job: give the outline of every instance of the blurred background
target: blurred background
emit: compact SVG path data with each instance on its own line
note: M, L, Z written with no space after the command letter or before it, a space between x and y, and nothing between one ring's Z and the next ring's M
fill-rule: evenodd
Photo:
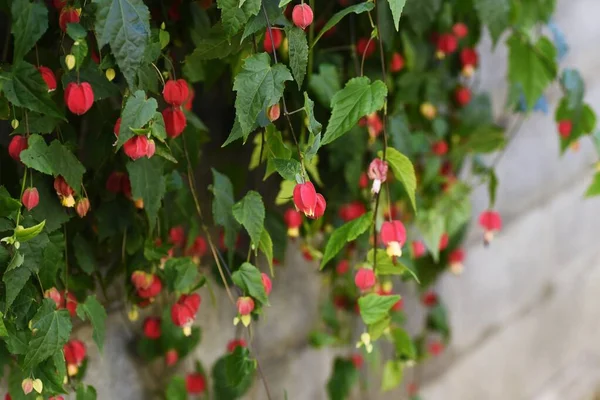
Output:
M600 199L586 200L584 194L594 170L595 151L589 138L582 139L579 151L569 150L559 158L559 143L552 114L559 96L558 89L548 91L549 113L537 112L524 123L498 165L499 186L497 207L504 219L503 230L489 247L483 247L480 228L473 223L464 247L467 254L464 274L459 277L445 275L436 288L448 306L453 333L452 343L446 351L418 370L407 369L404 381L418 383L422 400L600 400L600 247L598 240L600 221ZM353 349L311 349L307 338L318 319L318 298L322 291L318 265L304 260L296 243L291 243L286 258L279 268L266 318L257 324L255 346L262 366L275 398L320 400L326 398L325 387L330 375L333 358L339 354L349 354ZM143 365L132 355L135 346L124 309L110 313L104 355L98 355L96 346L88 346L90 360L86 381L98 388L100 399L146 399L159 379L154 373L152 365ZM595 110L600 108L599 0L559 0L554 22L564 33L570 49L563 62L580 70L588 88L585 99ZM209 366L223 354L227 343L233 336L231 307L219 307L227 298L218 290L215 306L206 297L197 319L204 332L196 356ZM514 118L503 113L506 90L506 50L502 42L492 51L490 41L485 39L480 49L482 62L480 90L490 91L498 118L510 121ZM355 393L355 399L408 399L405 389L381 395L375 383ZM403 288L406 309L415 328L419 327L420 308L413 287ZM488 207L486 188L482 187L473 195L473 216ZM248 399L265 399L262 384L258 380ZM83 326L75 335L91 344L91 329ZM377 368L364 368L364 383L378 374Z

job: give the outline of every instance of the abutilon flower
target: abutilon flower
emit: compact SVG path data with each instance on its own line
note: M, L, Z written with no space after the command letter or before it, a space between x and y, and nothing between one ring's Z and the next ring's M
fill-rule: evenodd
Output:
M159 339L161 336L161 319L157 317L147 317L144 321L143 326L143 330L145 338L154 339Z
M137 288L137 294L140 298L145 299L151 299L157 296L161 292L162 288L162 282L159 277L155 275L151 275L152 279L150 285L146 288Z
M369 38L361 38L357 41L356 48L359 57L362 58L364 53L364 57L367 58L371 57L376 50L376 44L375 40L369 40Z
M234 320L234 325L236 325L241 321L246 328L250 324L251 320L251 314L255 307L254 300L250 297L244 296L237 299L236 305L238 312L238 316Z
M116 137L118 138L119 136L120 128L122 120L120 116L116 121L114 126L113 131Z
M151 158L155 151L155 144L153 140L148 140L147 136L141 135L135 135L126 141L123 145L124 153L133 160L136 160L140 158L145 157Z
M447 55L452 53L456 51L458 44L456 37L454 35L447 33L440 35L438 39L437 46L437 54L438 58L443 58Z
M22 203L29 212L39 204L39 195L38 191L35 187L31 187L26 189L25 189L22 196Z
M50 68L44 66L40 66L39 65L38 70L40 73L48 88L48 92L51 92L57 89L57 83L56 78L53 72Z
M374 286L376 282L375 274L373 270L369 268L359 268L355 275L354 281L356 286L362 291L368 290Z
M468 28L465 23L460 22L453 25L452 30L455 36L459 39L461 39L467 36L469 32Z
M187 120L185 115L182 110L178 108L168 107L162 111L163 118L165 123L165 128L167 135L171 138L176 138L182 133L185 128L187 124Z
M44 298L48 298L53 300L56 305L56 308L59 309L63 307L63 298L60 292L54 287L53 287L49 289L47 289L44 293Z
M63 7L59 15L59 25L62 31L66 32L68 23L79 23L80 19L80 13L77 9L70 7Z
M421 104L420 109L421 114L427 119L429 120L433 120L436 116L437 115L437 111L436 107L432 104L428 102L424 102L426 103Z
M496 211L488 210L481 213L479 217L479 223L484 229L484 244L487 245L492 241L495 233L501 230L502 226L502 220L500 214Z
M64 101L70 111L75 114L80 115L85 114L92 106L94 102L94 93L91 85L87 82L83 82L79 84L71 81L67 86L64 93Z
M131 281L134 287L138 290L142 289L143 290L147 289L151 286L154 279L154 275L139 270L137 270L132 273L131 277Z
M201 299L200 295L194 293L189 295L183 294L171 308L171 316L173 323L177 326L182 327L185 335L188 336L191 334L191 327L196 317L197 312L201 303Z
M338 215L344 222L348 222L360 217L361 216L366 213L366 207L362 202L358 201L354 201L343 205L339 207Z
M78 304L78 302L76 298L72 292L67 292L65 297L64 292L62 295L64 299L66 296L66 301L65 308L68 310L71 317L75 317L76 315L76 311Z
M392 56L390 67L390 72L395 73L399 72L404 68L405 62L404 58L398 52L394 52Z
M206 241L203 237L199 236L194 239L194 241L191 245L186 251L186 255L194 257L201 258L206 254L207 250L207 245Z
M178 362L179 356L178 352L174 349L169 349L165 354L165 364L168 366L172 366Z
M230 341L229 341L227 345L227 348L228 352L233 353L237 347L246 347L247 345L246 341L243 339L234 339Z
M359 187L360 189L364 189L368 186L369 180L367 174L368 173L362 172L359 178Z
M48 400L64 400L64 397L59 395L57 396L53 396L48 398Z
M351 355L350 359L356 369L360 369L364 363L364 359L363 359L362 355L358 354L359 353L355 353Z
M465 256L465 252L461 249L456 249L450 253L449 258L449 264L451 272L457 275L462 274L464 267L463 263Z
M185 381L186 379L186 390L188 394L199 394L203 393L206 389L206 381L204 377L201 373L193 373L187 375Z
M558 122L558 131L560 135L563 139L567 139L570 135L572 131L573 123L569 120L562 120Z
M402 222L398 220L384 222L381 227L380 234L381 240L386 247L386 252L390 257L394 256L399 257L402 255L402 248L406 240L406 231Z
M86 216L90 209L90 202L88 198L82 198L78 201L77 202L75 207L76 211L76 212L80 218L84 218Z
M184 109L188 111L192 111L193 105L193 101L195 97L195 92L193 88L194 87L189 87L189 95L188 97L182 105Z
M59 175L55 178L54 183L54 188L61 201L61 204L65 207L72 207L76 204L73 195L74 195L74 191L66 182L63 177Z
M186 240L185 236L185 232L183 226L179 225L178 226L172 227L169 231L169 242L178 247L182 248L185 244Z
M431 355L436 356L440 355L444 350L444 346L442 342L435 340L437 341L433 341L428 344L428 351Z
M467 105L471 100L472 95L470 89L466 87L461 86L456 89L455 94L455 98L458 105L463 106Z
M268 108L267 111L267 115L268 119L272 122L276 121L280 116L280 107L278 103L276 103Z
M374 112L359 120L359 126L366 126L371 140L373 140L380 135L383 130L383 122L379 116L377 112Z
M8 151L11 158L12 158L16 161L21 162L20 153L24 150L28 148L28 142L26 136L14 135L11 140L8 147Z
M427 307L432 307L438 304L438 298L436 293L432 291L428 291L422 295L421 302Z
M293 194L293 199L295 206L297 210L302 212L308 217L314 217L317 201L317 194L313 184L308 181L307 182L298 184L294 187Z
M267 296L269 296L271 292L272 288L272 282L270 278L267 274L263 273L261 273L261 278L262 284Z
M313 22L313 11L308 4L304 3L297 5L293 8L292 17L293 23L298 27L304 30Z
M343 275L347 273L349 271L350 267L349 261L344 259L344 260L339 261L339 262L336 266L336 273L339 275Z
M176 80L171 80L167 81L162 92L165 102L174 107L178 107L184 104L188 99L190 95L188 84L184 79L180 79Z
M302 224L302 215L300 212L290 208L290 209L286 210L284 214L284 220L288 228L287 232L288 236L294 238L299 236L299 229Z
M478 64L478 54L475 49L465 48L460 53L460 57L463 68L462 70L462 74L467 77L471 77L473 75L474 71Z
M445 155L448 151L448 145L445 141L441 140L433 143L431 147L433 153L439 156L441 156Z
M67 0L53 0L52 2L54 7L58 10L60 11L64 7L67 5Z
M270 32L267 28L263 42L264 51L270 54L273 52L273 46L277 50L281 46L282 40L282 32L278 29L271 29Z
M86 356L86 349L85 345L82 341L74 339L66 343L63 347L64 356L67 367L67 371L69 376L73 376L77 375L79 368L83 362Z
M412 241L411 243L411 247L413 258L419 258L426 254L426 248L423 242L418 240L416 241Z
M371 191L375 194L379 193L381 188L381 184L386 181L387 177L388 170L388 166L387 162L376 157L369 165L368 173L368 177L373 181L373 185Z
M449 236L447 233L443 233L441 237L440 238L439 247L438 247L440 251L446 249L449 243Z

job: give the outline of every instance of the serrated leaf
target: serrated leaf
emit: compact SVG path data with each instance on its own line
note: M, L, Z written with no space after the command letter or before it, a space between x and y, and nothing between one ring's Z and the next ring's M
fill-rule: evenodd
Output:
M385 364L383 369L381 389L383 393L384 392L391 390L399 386L402 381L403 375L403 366L402 362L394 360L388 360Z
M172 258L168 259L164 266L165 280L170 292L189 293L198 281L200 277L197 265L188 257L182 257L178 258Z
M292 198L293 190L295 186L296 182L291 181L283 180L280 185L280 189L275 201L275 205L282 205L288 203Z
M288 40L289 48L289 65L300 90L303 83L308 63L308 44L305 31L297 27L291 27L286 29L286 36Z
M327 243L321 264L319 269L323 269L327 263L336 256L346 243L354 240L369 229L371 227L373 216L373 212L367 212L358 218L347 223L336 229L331 235Z
M142 199L144 204L144 209L148 217L151 229L155 225L159 208L166 191L166 181L163 172L162 161L156 157L149 159L144 157L135 161L131 161L127 163L127 169L129 178L131 183L133 199Z
M510 0L475 0L474 6L482 23L487 26L494 44L496 43L502 33L507 27L509 23L510 4Z
M96 5L95 29L99 47L109 44L117 64L124 75L130 88L134 86L137 72L143 61L146 48L150 38L150 28L149 24L150 14L147 7L142 0L92 0Z
M594 176L593 180L587 190L585 194L585 197L592 197L600 195L600 174L598 171Z
M85 39L87 35L87 32L83 26L78 23L68 23L67 25L67 29L66 31L68 36L75 41L82 39Z
M32 65L26 62L21 62L13 66L11 73L9 73L2 76L7 79L3 82L2 90L9 102L16 107L23 107L36 112L58 118L64 119L64 116L52 99L47 91L47 87L38 70Z
M264 228L265 210L262 198L258 192L253 191L249 191L246 196L232 207L232 213L235 218L247 231L252 241L253 245L257 246L259 244L262 231Z
M333 15L327 23L321 29L311 44L311 48L313 48L323 35L333 27L339 23L344 17L352 13L359 14L370 11L374 9L375 5L374 3L369 1L345 7L340 11Z
M411 202L414 211L416 212L417 208L416 203L416 176L414 167L410 159L395 149L390 147L387 148L386 159L393 172L395 177L403 184Z
M5 325L4 320L4 316L2 312L0 312L0 337L8 337L8 332Z
M274 276L273 261L273 243L270 234L265 227L262 232L259 245L259 249L263 252L267 260L269 267L271 276Z
M406 0L388 0L388 2L390 9L392 13L394 24L396 31L399 31L399 23L402 12L406 2Z
M5 311L8 312L12 304L18 295L25 286L29 279L31 274L31 272L28 268L20 267L4 273L2 279L5 285L6 290L5 297Z
M19 210L21 206L21 202L16 199L13 199L9 192L8 192L4 186L0 186L0 217L8 217L14 212Z
M439 246L440 240L445 230L445 220L443 216L432 210L425 212L421 212L418 214L416 224L423 237L426 247L431 253L435 261L438 262L439 258Z
M295 181L296 175L301 173L302 168L300 162L294 159L282 159L276 158L271 160L272 161L278 173L286 180Z
M19 267L23 264L24 258L23 254L19 251L15 251L9 263L6 268L5 272L9 272L14 269Z
M43 221L31 227L25 228L21 226L17 226L14 231L14 234L17 241L21 242L25 242L33 239L39 235L42 231L45 225L45 221Z
M84 303L79 303L76 310L78 317L83 320L88 320L91 322L93 329L93 334L92 336L101 353L102 352L106 335L106 322L107 314L103 306L98 301L95 296L90 295L86 299Z
M239 39L229 37L226 33L221 24L217 24L208 31L206 35L196 41L196 48L191 54L186 57L185 62L186 64L197 65L203 61L213 59L220 59L228 56L233 53L238 51L239 47Z
M501 150L506 144L506 140L503 129L501 127L493 125L480 125L475 129L457 149L464 152L482 153L483 154Z
M525 98L525 102L528 110L532 109L539 98L557 75L556 54L556 50L551 42L545 37L540 38L535 44L530 43L527 39L516 33L509 37L507 43L509 50L509 69L508 74L510 83L521 86Z
M376 253L371 249L367 254L366 261L372 265L376 266L375 271L377 275L403 275L410 274L418 283L419 280L414 271L403 264L399 258L394 261L389 257L384 249L377 249ZM374 254L376 254L376 262L375 264Z
M417 352L414 344L408 333L404 329L400 328L394 328L391 332L392 337L396 353L397 356L404 359L413 360L417 357Z
M333 65L324 63L319 65L319 72L311 75L309 82L309 87L314 92L322 106L327 108L331 108L331 101L334 95L341 90L340 79L337 68Z
M225 232L225 243L228 249L234 249L237 232L239 228L239 224L233 215L232 209L235 201L233 191L233 187L231 182L227 176L220 173L212 168L213 180L212 190L214 197L212 204L212 210L214 222L224 228Z
M232 274L232 279L234 283L248 295L252 297L264 305L268 304L268 298L263 285L260 271L253 265L247 262L246 262L241 265L239 269Z
M383 108L387 94L387 87L383 82L378 80L372 83L368 77L360 77L349 80L344 88L340 91L336 93L332 99L332 113L325 133L321 144L324 145L332 142L347 132L358 123L361 118L377 111Z
M241 72L239 72L235 79L233 88L237 94L235 104L237 121L238 120L244 137L247 137L254 127L257 119L260 113L267 108L279 102L283 94L284 86L285 81L292 80L292 76L286 66L281 64L270 65L270 56L266 53L259 53L246 59Z
M87 62L78 70L75 69L64 73L61 79L64 88L69 83L83 81L87 82L92 86L94 93L94 100L97 101L117 96L120 94L119 87L114 83L107 80L105 73L98 69L95 63ZM151 66L153 75L157 75L155 71Z
M387 295L383 296L373 293L358 298L358 303L361 317L364 323L368 325L373 324L386 317L391 308L402 298L398 295Z
M225 367L227 380L230 387L236 387L246 380L249 375L253 374L256 367L256 364L254 360L250 359L250 354L248 348L241 346L237 346L232 354L228 355L226 358Z
M260 10L261 4L261 0L246 0L241 6L239 0L217 0L217 6L221 11L221 20L226 33L231 37L240 31L252 16L257 15Z
M306 114L308 121L307 125L308 129L311 134L316 135L320 134L322 128L322 124L317 121L314 114L314 102L308 97L308 93L304 91L304 111ZM317 147L313 155L316 154Z
M13 60L16 63L23 59L24 57L46 31L48 27L48 14L47 9L43 3L37 2L32 3L28 0L12 0L11 10L12 18L12 22L11 31L14 36L14 53Z
M23 361L23 368L30 368L38 364L62 350L69 339L72 327L71 320L69 313L66 309L56 310L56 306L53 300L49 299L45 299L32 320L32 328L34 332L28 346L28 350Z
M158 107L157 102L154 98L146 98L145 91L139 90L129 97L121 115L121 123L116 147L116 151L129 139L135 134L130 129L140 129L150 122L154 117Z

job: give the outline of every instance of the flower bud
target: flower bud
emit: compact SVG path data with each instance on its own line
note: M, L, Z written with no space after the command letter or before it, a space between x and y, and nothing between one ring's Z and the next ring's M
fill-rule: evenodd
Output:
M57 89L57 83L56 78L53 72L50 68L44 66L40 66L39 65L38 70L40 73L48 88L48 92L51 92Z
M72 54L67 54L69 55L65 56L65 64L68 70L73 70L71 69L75 68L76 63L76 59L74 55Z
M185 115L181 109L169 107L162 111L163 118L165 123L165 127L167 135L171 138L176 138L182 133L185 128L187 123Z
M263 47L265 52L269 53L273 53L273 46L277 50L281 46L282 40L282 32L278 29L267 29L263 42Z
M114 69L112 68L108 68L105 72L105 76L108 81L111 82L113 81L116 75L116 73Z
M293 10L292 15L292 19L295 25L303 30L305 30L313 21L314 15L313 17L313 12L311 8L308 4L302 3L303 4L296 5Z
M280 116L280 107L278 103L275 104L268 108L267 113L268 119L272 122L276 121Z
M365 291L371 288L375 285L376 281L375 273L372 269L368 268L360 268L355 275L355 284L361 291Z
M90 202L88 198L83 198L76 202L76 211L77 213L80 218L84 218L86 216L90 209Z
M39 204L39 195L38 191L34 186L33 188L29 188L24 191L22 197L22 203L27 209L29 211L34 208Z
M86 113L92 106L94 101L94 94L92 88L89 83L83 82L79 84L72 82L66 86L64 96L66 105L72 113L79 115Z
M20 157L20 153L24 150L28 148L28 142L26 136L14 135L11 140L8 147L8 151L11 158L12 158L16 161L21 161ZM18 127L18 120L12 120L17 122Z
M164 87L163 92L163 97L166 103L170 105L175 107L179 107L188 99L189 95L189 89L188 85L186 81L182 79L172 80L167 81Z

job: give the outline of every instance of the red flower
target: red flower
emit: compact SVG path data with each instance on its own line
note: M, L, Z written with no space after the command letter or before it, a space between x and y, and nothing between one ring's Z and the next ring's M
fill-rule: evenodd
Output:
M293 237L299 237L299 228L302 223L302 214L296 210L289 208L291 209L286 210L284 214L284 220L288 228L287 232L288 236Z
M392 307L392 311L401 311L403 308L403 300L401 297Z
M441 140L440 141L434 142L432 145L432 152L437 155L441 156L445 155L448 151L448 145L445 141Z
M272 288L272 282L270 278L267 274L263 273L261 273L261 278L264 289L268 297L270 295Z
M66 33L67 24L72 23L79 23L80 19L80 15L78 11L71 7L64 7L61 11L59 17L59 25L62 31Z
M392 73L396 73L402 70L405 64L405 60L398 52L394 52L392 56L391 62L390 69Z
M50 68L43 66L39 66L38 69L40 73L48 88L48 92L51 92L57 89L57 83L56 78L53 72Z
M169 231L169 242L176 246L176 247L180 247L180 248L184 246L186 240L185 237L185 232L183 226L178 226L172 227Z
M49 298L53 300L56 305L56 308L59 309L63 307L63 298L60 292L54 287L53 287L49 289L47 289L44 293L44 298Z
M463 262L465 257L465 253L462 249L458 248L460 249L456 249L450 253L449 258L450 269L452 273L457 274L463 273L462 272L464 267Z
M22 199L22 203L27 209L29 211L34 208L39 204L39 195L38 190L34 187L30 188L28 188L23 192Z
M375 285L376 281L375 273L372 269L368 268L360 268L355 275L355 284L361 291L365 291L371 288Z
M94 100L94 95L93 90L89 83L85 82L79 84L72 82L67 85L64 94L64 100L69 110L73 113L79 115L86 113L92 107Z
M278 103L276 103L267 109L267 115L268 119L272 122L276 121L280 116L280 107Z
M349 271L350 266L349 261L344 259L339 262L336 267L336 273L339 275L343 275Z
M182 294L177 302L171 307L171 317L174 324L181 327L188 327L192 325L195 319L195 317L201 303L201 297L195 293L188 295Z
M456 101L460 106L464 106L468 104L471 100L472 95L470 89L466 87L461 86L456 89L455 93L455 97Z
M233 353L237 347L246 347L247 345L246 341L243 339L232 339L227 345L227 350L231 353Z
M449 241L449 237L447 233L443 233L440 239L439 246L440 247L438 247L440 251L446 249L448 245Z
M429 292L424 293L421 300L424 305L428 307L432 307L438 304L438 298L435 292L431 291L427 291Z
M204 392L206 388L206 383L205 379L203 375L199 373L194 373L186 375L186 389L189 394L200 394Z
M304 213L308 217L312 217L314 216L317 200L317 194L315 189L312 183L307 181L307 182L296 185L293 191L293 199L296 209Z
M60 11L64 7L66 6L67 2L67 0L53 0L53 5L56 9Z
M572 131L572 126L573 128L572 122L569 120L562 120L558 122L558 131L560 135L563 139L567 139L570 135Z
M460 56L461 62L463 66L463 74L469 78L473 73L478 64L478 55L476 50L470 48L466 48L461 51Z
M236 303L237 309L239 314L243 316L248 315L254 310L255 306L254 300L250 297L246 296L238 298Z
M455 24L452 28L452 30L455 36L459 39L461 39L467 36L469 31L467 26L464 23L460 22Z
M206 253L207 249L207 245L206 241L203 237L199 236L195 238L195 239L191 246L190 246L186 252L186 255L194 256L199 258L203 257Z
M364 53L364 58L368 58L373 55L373 54L376 50L376 44L374 40L370 40L367 38L360 38L357 43L356 45L356 49L359 57L362 58Z
M24 150L28 148L28 142L26 137L17 135L12 137L8 147L8 151L11 158L12 158L16 161L21 162L20 153Z
M132 273L131 277L131 281L134 287L138 290L143 289L141 290L147 289L151 286L154 279L154 276L143 271L136 270Z
M375 113L370 114L363 120L359 121L359 125L363 126L366 125L368 129L369 135L373 139L379 136L383 130L383 123L377 112L373 112Z
M265 36L263 42L263 46L264 50L268 53L273 53L273 46L277 50L280 46L282 42L282 34L280 30L276 29L266 30Z
M366 207L361 201L355 201L341 206L338 212L339 216L344 222L348 222L360 217L361 216L366 213Z
M74 339L65 344L63 348L65 361L66 361L67 365L71 365L80 366L84 360L86 356L86 349L85 344L81 341Z
M63 197L71 196L74 194L74 190L67 184L63 177L59 175L55 178L54 183L54 188L56 192L59 196L65 196Z
M152 281L148 288L138 288L137 291L138 296L144 299L152 298L156 296L161 292L162 288L162 281L156 275L152 275Z
M77 213L80 218L82 218L86 216L90 209L90 202L88 198L81 198L76 204L75 208Z
M455 52L458 46L458 43L456 38L454 35L447 33L440 35L438 39L437 45L438 51L442 56Z
M402 222L398 220L391 221L387 221L382 224L380 234L381 240L386 247L387 247L386 252L390 257L394 256L399 257L403 254L401 249L406 241L406 231L404 226Z
M361 189L365 189L368 185L368 178L367 173L364 172L360 174L359 181L359 188Z
M484 229L484 242L487 246L494 236L494 233L501 230L502 226L502 220L500 215L497 211L488 210L481 213L479 217L479 223Z
M66 296L66 308L69 312L72 318L76 316L76 311L78 304L78 302L76 298L73 294L72 292L68 292ZM63 298L65 297L63 293Z
M123 147L125 154L133 160L137 160L138 159L146 156L149 158L153 155L155 150L153 141L149 141L147 137L143 135L135 135L124 143ZM150 142L153 142L151 147Z
M324 198L321 194L317 193L316 197L317 197L316 207L315 208L314 215L311 219L317 219L323 216L326 208L326 202Z
M171 349L166 352L165 357L165 362L167 366L172 366L178 361L179 357L178 353L175 349Z
M368 174L369 179L373 180L372 193L379 193L382 183L386 181L387 177L388 170L388 166L387 162L379 158L375 158L369 165Z
M438 341L433 341L428 344L428 350L431 355L436 356L440 355L444 350L444 344Z
M116 137L120 136L119 135L121 125L121 121L122 121L120 117L116 120L113 130L113 131Z
M152 339L156 339L160 338L161 334L161 319L157 317L148 317L144 320L143 327L143 331L146 338Z
M363 356L357 353L356 353L351 355L351 361L356 369L360 369L362 366L364 362Z
M59 395L57 396L53 396L48 398L48 400L64 400L64 397Z
M187 82L183 79L176 80L171 80L167 81L164 87L163 94L164 101L173 106L178 107L185 103L188 99L190 95L189 88Z
M168 10L168 15L170 20L176 22L180 20L180 9L181 1L183 0L173 0Z
M169 107L162 111L163 118L165 123L165 127L167 135L171 138L176 138L182 133L186 126L187 122L185 115L181 109Z
M313 22L313 12L308 4L302 3L303 4L296 5L293 10L292 14L292 18L294 25L304 30Z
M192 87L189 87L189 95L188 97L183 104L183 108L187 110L187 111L191 111L193 107L193 101L195 97L195 92Z
M417 394L418 390L418 387L416 383L412 382L407 385L407 393L409 396L413 396Z
M422 241L413 241L411 242L411 246L413 257L414 259L419 258L426 254L426 248Z

